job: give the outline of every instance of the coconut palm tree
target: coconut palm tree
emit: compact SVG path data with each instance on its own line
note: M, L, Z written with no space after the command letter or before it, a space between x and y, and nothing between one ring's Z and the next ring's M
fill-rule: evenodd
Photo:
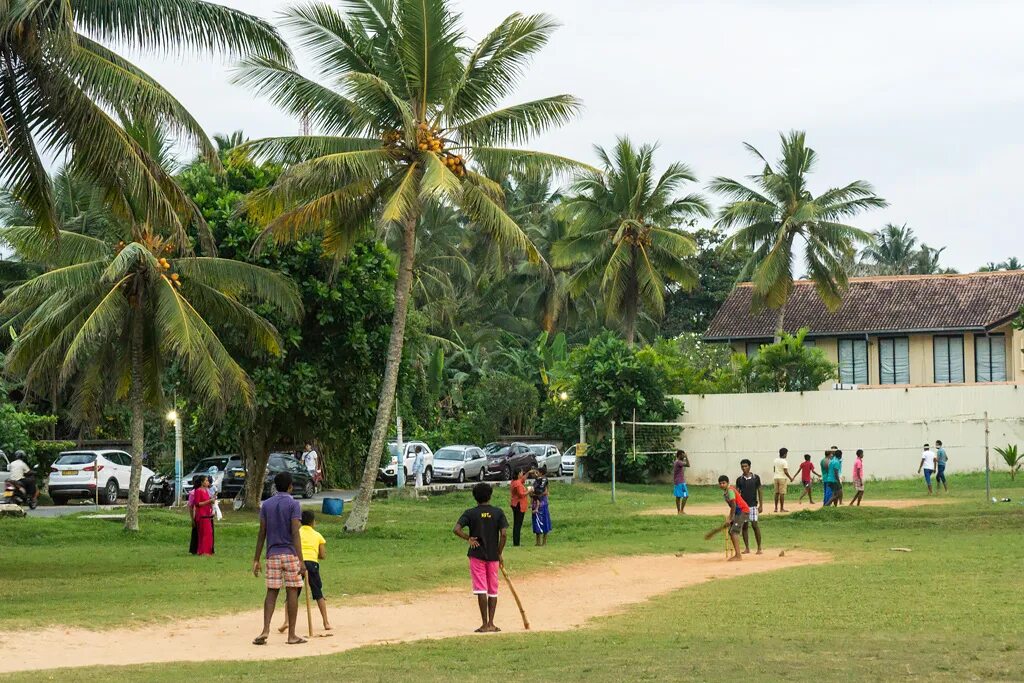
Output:
M683 260L695 253L695 244L682 228L690 225L695 218L711 214L703 197L695 193L677 198L677 192L684 183L696 181L687 165L673 162L659 178L654 171L654 145L633 146L628 138L620 138L611 154L599 146L595 149L604 167L604 173L589 173L575 182L568 203L574 213L571 236L553 248L553 260L556 267L569 266L577 268L569 282L569 293L579 296L592 286L599 284L607 322L618 324L630 346L634 343L639 319L645 311L658 319L664 314L664 295L668 281L689 289L696 281L696 274Z
M916 235L913 230L905 224L901 226L890 223L874 233L872 242L861 251L862 258L868 261L876 273L884 275L904 275L912 273L916 266L920 252Z
M505 105L531 56L546 44L557 24L548 16L512 14L474 48L466 46L458 15L451 8L451 0L350 0L342 12L320 2L288 9L284 22L297 32L327 86L303 76L278 59L250 58L240 66L235 80L266 96L296 117L305 116L319 135L254 140L243 147L259 157L290 163L275 186L252 201L250 210L270 219L268 232L283 240L313 231L323 233L325 247L342 254L372 226L398 226L401 232L394 316L374 428L360 490L345 526L349 531L365 530L372 491L390 422L414 274L417 231L426 205L439 203L458 208L471 225L502 246L540 260L527 236L502 208L503 196L500 185L474 169L473 163L504 163L512 167L533 166L556 170L572 168L575 163L561 157L516 148L536 133L566 123L579 109L579 101L566 94L518 104Z
M66 0L60 3L37 0L0 0L0 178L0 182L32 211L40 228L55 235L60 223L40 147L50 155L73 155L76 169L91 180L118 186L147 204L154 218L170 226L196 216L181 210L191 205L167 175L132 138L125 134L110 111L145 112L196 146L208 158L216 164L216 153L198 124L171 94L139 68L103 44L112 40L147 50L179 50L183 48L234 56L256 55L288 61L289 51L270 24L244 13L201 0Z
M729 200L719 211L717 226L726 229L737 228L726 243L751 250L752 254L740 275L740 281L751 280L753 289L753 308L755 312L767 308L777 311L776 340L780 340L784 327L786 305L793 287L793 252L799 237L804 243L804 261L820 297L831 311L838 307L849 276L844 264L850 261L857 245L871 243L871 234L842 222L868 209L887 206L886 202L875 194L869 183L859 180L814 196L808 186L808 176L814 169L817 159L816 151L806 146L805 132L793 131L781 136L782 155L774 165L751 144L745 147L764 164L761 173L749 177L752 186L724 177L716 177L708 187Z
M5 358L5 372L23 380L26 390L49 396L54 385L71 391L70 411L81 424L95 423L103 406L112 400L127 400L130 407L133 456L125 529L138 530L139 487L144 447L144 410L163 406L161 368L173 363L180 369L201 401L211 405L251 401L253 389L250 380L221 340L226 337L243 341L247 349L279 355L282 346L274 327L248 305L257 303L279 311L284 317L297 318L302 310L296 286L283 275L239 261L191 256L178 244L155 233L148 223L124 224L124 239L118 242L60 229L57 241L33 225L0 229L0 240L12 246L22 259L45 266L48 270L15 288L0 305L0 321L17 332Z

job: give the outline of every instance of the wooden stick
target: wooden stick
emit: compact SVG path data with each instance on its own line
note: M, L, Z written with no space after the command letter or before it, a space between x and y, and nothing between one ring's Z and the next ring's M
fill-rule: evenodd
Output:
M530 625L522 603L513 583L503 565L501 567L501 571L505 579L517 605L521 615L525 630L530 630Z
M307 589L305 593L306 599L307 616L308 626L308 631L309 637L313 637L313 624L311 606L311 600L309 586L307 581Z
M709 540L719 533L728 528L729 524L725 523L724 525L718 526L704 535L705 540Z

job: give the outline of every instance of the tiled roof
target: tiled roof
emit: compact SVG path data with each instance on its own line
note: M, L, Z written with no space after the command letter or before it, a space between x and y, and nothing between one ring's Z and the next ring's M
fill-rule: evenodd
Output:
M846 334L958 330L982 330L1001 324L1014 317L1024 304L1024 271L960 274L853 278L840 306L835 312L829 312L810 281L797 281L786 308L784 327L787 333L808 326L811 336L826 336ZM734 289L712 321L705 337L711 340L773 337L777 311L765 310L756 315L751 314L751 285L743 282Z

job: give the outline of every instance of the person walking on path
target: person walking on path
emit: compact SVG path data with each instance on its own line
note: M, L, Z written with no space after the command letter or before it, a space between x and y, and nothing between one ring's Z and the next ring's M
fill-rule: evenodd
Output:
M531 474L534 478L534 483L531 494L532 502L532 523L533 531L536 537L536 546L546 546L547 537L552 528L552 524L549 507L549 489L547 477L538 471L534 469Z
M804 454L804 460L799 466L799 470L803 489L800 497L798 503L802 504L803 496L807 496L809 504L815 504L812 497L813 477L817 476L820 480L821 477L815 470L810 454Z
M498 569L503 566L503 550L506 543L508 522L502 510L490 504L493 491L491 485L481 482L472 487L477 506L464 511L453 528L453 533L469 543L468 555L472 589L477 598L482 624L476 631L481 633L501 631L494 623L498 594Z
M842 450L833 449L833 460L832 464L836 469L836 475L833 482L833 491L832 493L834 506L842 506L844 497L844 484L842 475L843 455Z
M269 636L271 624L279 593L282 587L286 589L286 610L288 622L288 644L304 644L306 640L297 636L295 630L297 620L299 591L307 574L307 570L301 559L303 552L301 542L301 506L292 496L292 476L286 472L280 472L273 478L276 493L262 504L259 515L260 524L253 564L253 574L258 577L261 570L260 557L266 542L266 593L263 612L263 632L252 641L256 645L265 645Z
M925 481L929 494L933 494L932 483L932 477L936 464L936 459L935 454L930 448L930 444L924 444L923 451L918 471L919 475L923 471Z
M729 512L726 523L734 551L733 556L727 561L738 561L742 560L739 548L739 538L742 532L743 525L747 520L750 508L736 488L729 485L729 477L722 474L719 478L719 486L723 493L724 500L729 507Z
M742 536L745 549L742 554L750 554L748 526L753 528L757 547L756 555L762 554L761 535L758 519L758 515L763 511L763 487L759 476L751 473L751 461L744 458L741 462L741 474L736 481L736 486L749 509L748 518L742 525Z
M676 504L677 514L681 515L684 514L685 506L688 499L688 488L687 488L685 471L690 465L687 454L682 450L677 450L673 468L674 495Z
M860 506L864 493L864 475L863 460L864 452L861 448L856 451L856 460L854 461L852 475L855 492L854 496L849 504L851 506L855 505Z
M823 487L823 507L830 505L833 494L833 487L831 462L833 458L833 452L828 450L821 461L820 466L821 464Z
M946 466L948 462L948 456L941 440L936 440L936 444L937 448L936 455L937 472L936 473L936 489L940 483L943 488L944 492L948 492L948 488L945 474Z
M309 475L313 480L316 488L319 489L321 484L320 469L320 459L318 454L311 443L306 443L304 451L302 455L302 462Z
M529 496L525 484L527 477L527 470L522 470L516 478L510 483L510 502L513 518L513 530L512 534L513 546L517 547L521 545L521 533L526 511L529 503Z
M415 487L419 488L423 486L423 478L425 461L424 460L424 454L421 446L416 446L414 452L413 472L415 479Z
M779 451L779 457L775 459L773 466L775 512L786 512L784 502L788 483L793 481L793 476L789 474L787 458L788 452L788 448L781 448Z
M195 488L191 507L196 535L196 548L195 555L214 555L214 519L215 515L213 507L215 500L210 492L211 478L206 475L199 475L199 485Z

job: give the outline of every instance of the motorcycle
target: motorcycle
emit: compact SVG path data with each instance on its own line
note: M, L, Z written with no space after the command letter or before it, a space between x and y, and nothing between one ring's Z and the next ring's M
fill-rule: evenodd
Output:
M3 503L12 504L24 507L26 506L34 510L37 506L37 501L35 497L28 494L26 487L21 482L8 479L4 484L3 499ZM35 474L30 472L25 475L25 479L31 478L34 483Z
M175 500L175 488L173 478L166 477L158 472L149 481L144 497L146 502L151 503L156 503L166 506L170 506L174 504Z

